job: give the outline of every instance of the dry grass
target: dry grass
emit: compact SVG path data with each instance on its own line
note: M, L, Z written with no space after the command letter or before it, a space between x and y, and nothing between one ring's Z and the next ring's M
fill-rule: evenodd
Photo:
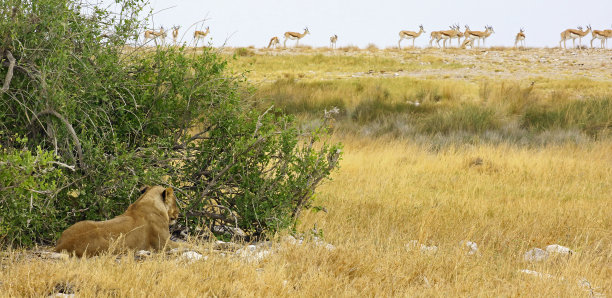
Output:
M592 294L576 281L587 279L596 292L612 295L612 203L609 196L612 185L612 140L605 138L558 145L522 146L506 142L495 145L477 141L453 143L453 138L441 147L433 136L405 139L371 138L337 134L346 147L341 169L317 192L317 202L329 212L305 213L298 230L308 236L315 225L337 249L329 250L311 243L303 245L279 244L280 248L259 263L211 252L202 244L199 251L209 258L191 263L180 259L158 255L138 263L128 256L117 262L113 255L88 259L52 260L24 257L22 252L0 253L0 296L45 296L55 292L57 285L69 283L81 297L130 296L439 296L546 296L585 297ZM275 50L226 49L227 55L238 55L230 64L235 71L252 70L247 76L252 82L263 82L256 96L267 106L272 103L310 121L301 114L316 113L333 105L344 107L346 117L358 110L396 110L407 115L449 116L445 112L467 106L493 110L497 121L510 123L528 107L542 107L555 113L532 114L547 121L555 121L553 116L580 122L582 118L609 119L609 107L596 114L597 102L586 99L610 97L611 93L610 60L604 53L538 49L516 50L508 48L469 51L454 49L380 49L374 52L348 47L335 50L301 47ZM569 257L557 257L538 263L523 262L523 254L529 249L551 244L565 245L576 252ZM411 240L438 247L437 253L431 254L405 248ZM469 256L457 245L463 239L478 243L479 254ZM551 278L541 278L520 273L521 268L555 276ZM591 54L603 60L589 64ZM406 103L421 102L418 107ZM367 127L356 120L352 124Z
M272 255L257 264L209 252L208 259L191 263L159 256L143 262L135 262L127 256L119 263L111 256L80 260L55 261L18 258L15 252L1 261L0 292L7 296L45 296L59 283L71 283L80 296L331 296L556 296L587 296L588 292L576 282L585 277L598 292L610 294L612 290L612 208L609 198L612 172L609 141L582 147L573 146L549 147L536 150L505 146L451 147L435 153L409 142L383 140L345 139L346 151L341 170L319 190L318 202L327 207L328 213L306 213L299 230L307 231L315 225L324 232L325 240L337 246L333 251L311 244L296 246L284 244ZM524 262L521 257L526 250L555 243L570 247L576 252L568 258L562 257L535 264ZM438 246L438 253L430 254L407 250L405 245L414 239L424 244ZM477 242L479 249L478 255L467 255L457 244L466 239ZM553 275L554 279L541 278L519 273L520 268Z

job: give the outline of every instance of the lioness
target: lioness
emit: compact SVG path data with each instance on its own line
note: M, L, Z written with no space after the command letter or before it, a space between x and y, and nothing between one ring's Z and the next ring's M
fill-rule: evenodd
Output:
M93 221L80 221L73 225L63 232L54 250L58 252L66 251L80 257L84 255L89 256L97 255L108 250L113 242L117 241L117 249L122 250L130 249L135 250L159 250L177 247L176 243L170 240L169 225L174 224L178 216L178 209L176 205L176 199L172 188L165 188L161 186L150 187L146 186L141 189L141 197L130 205L125 213L109 220L99 222Z

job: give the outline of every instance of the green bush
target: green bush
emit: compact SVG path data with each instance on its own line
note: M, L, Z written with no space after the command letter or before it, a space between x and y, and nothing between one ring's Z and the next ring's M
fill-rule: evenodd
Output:
M135 199L138 187L143 184L161 184L175 187L182 203L185 224L195 230L196 226L230 225L239 227L251 237L262 237L294 225L302 209L310 206L315 188L337 165L340 153L338 145L327 143L325 124L314 131L300 131L292 118L272 110L263 112L241 97L243 82L226 71L227 63L208 47L196 55L186 53L184 48L155 47L152 51L129 45L143 24L136 17L143 7L143 0L119 0L121 16L96 7L87 15L77 0L44 0L27 2L10 0L0 3L0 60L5 67L0 69L0 77L9 82L0 95L0 131L27 137L26 150L40 147L43 152L54 152L57 161L76 170L59 169L67 183L46 198L50 214L48 230L41 234L24 223L14 222L13 231L20 231L12 243L50 242L68 225L83 219L102 220L118 215ZM7 149L23 146L13 138L0 138L0 145ZM9 184L20 183L21 176L17 175Z
M37 147L33 152L25 148L18 149L12 148L4 148L0 147L0 242L22 246L47 241L55 236L53 232L62 227L59 220L64 219L61 212L54 207L54 194L59 191L61 186L65 186L66 177L60 169L61 164L56 162L53 153ZM22 139L16 138L23 144Z

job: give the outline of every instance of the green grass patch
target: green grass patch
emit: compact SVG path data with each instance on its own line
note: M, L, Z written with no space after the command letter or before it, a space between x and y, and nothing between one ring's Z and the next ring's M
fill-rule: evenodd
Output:
M539 131L551 129L562 129L577 128L591 134L595 133L601 130L610 128L612 124L612 99L610 97L598 99L575 101L568 102L558 106L539 105L530 107L526 110L521 120L522 127L533 130Z
M434 113L426 117L420 122L419 129L421 132L429 134L442 133L448 133L458 131L463 131L475 133L480 133L485 131L499 128L499 121L496 119L494 110L488 107L474 104L465 104L460 106L447 109L440 109Z

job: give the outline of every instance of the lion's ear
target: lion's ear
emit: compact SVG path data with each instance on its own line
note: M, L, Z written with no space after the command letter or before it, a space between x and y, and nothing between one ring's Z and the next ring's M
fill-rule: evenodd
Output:
M173 195L173 189L170 187L166 188L162 193L162 197L164 202L167 203L166 200L167 197Z
M143 194L151 188L151 187L147 185L143 185L140 189L140 193Z

